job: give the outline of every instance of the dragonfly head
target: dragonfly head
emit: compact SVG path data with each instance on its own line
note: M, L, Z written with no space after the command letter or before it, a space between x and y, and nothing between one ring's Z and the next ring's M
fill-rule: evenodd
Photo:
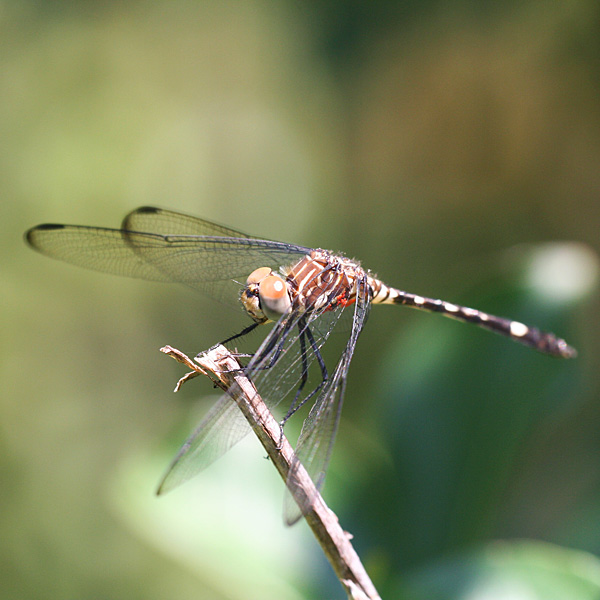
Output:
M245 309L255 321L262 324L268 321L276 321L284 314L291 310L291 301L288 284L283 277L275 273L268 267L261 267L251 273L241 294L241 301Z

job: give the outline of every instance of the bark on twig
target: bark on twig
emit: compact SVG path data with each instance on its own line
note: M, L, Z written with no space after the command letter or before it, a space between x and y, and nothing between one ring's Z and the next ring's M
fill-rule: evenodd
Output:
M311 508L303 515L351 600L381 600L350 541L351 536L341 528L337 516L327 506L303 467L294 462L294 451L287 439L282 435L280 426L260 397L252 383L244 374L239 363L224 346L217 346L194 361L176 349L166 346L160 349L192 370L179 381L176 390L187 380L201 374L209 377L214 384L232 396L251 426L283 480L287 483L289 470L294 465L294 485L289 488L299 506L306 506L307 499L311 499Z

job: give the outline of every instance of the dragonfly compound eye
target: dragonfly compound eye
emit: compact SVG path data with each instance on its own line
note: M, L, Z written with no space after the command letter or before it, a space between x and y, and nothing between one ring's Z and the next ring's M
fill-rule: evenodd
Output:
M287 283L281 277L274 275L269 275L260 281L259 288L259 292L260 304L263 311L270 319L277 320L281 315L290 311L291 307L291 301L289 296Z
M246 284L248 287L254 284L258 284L266 278L272 274L272 269L268 267L262 267L255 270L248 276Z

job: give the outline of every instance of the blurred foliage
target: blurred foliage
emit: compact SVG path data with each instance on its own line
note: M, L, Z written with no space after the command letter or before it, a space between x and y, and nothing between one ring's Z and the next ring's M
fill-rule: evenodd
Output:
M0 4L0 248L3 258L0 429L2 488L0 583L6 598L342 598L342 591L303 524L289 530L281 525L281 486L252 439L187 486L159 500L151 495L175 448L214 399L202 383L169 396L181 370L157 352L166 343L194 353L237 331L245 319L184 290L90 273L43 259L26 248L20 237L29 226L47 221L116 226L125 212L141 204L156 204L202 216L259 235L338 250L359 258L392 285L519 319L558 332L581 351L576 361L555 361L485 332L412 311L375 307L358 345L325 495L354 541L382 595L388 598L498 598L583 599L599 597L600 462L598 382L599 312L594 288L600 219L600 7L597 2L320 2L36 2L8 0ZM547 272L531 263L565 239L582 244L560 270ZM550 297L570 276L576 280L562 297Z

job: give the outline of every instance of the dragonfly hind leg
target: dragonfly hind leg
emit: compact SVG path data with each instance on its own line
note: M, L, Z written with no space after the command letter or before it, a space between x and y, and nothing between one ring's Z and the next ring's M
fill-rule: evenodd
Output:
M285 416L280 423L281 431L287 421L305 404L318 393L328 380L329 376L325 363L310 328L306 324L304 319L301 319L298 325L300 332L300 348L302 364L302 370L301 379L293 401ZM308 339L309 343L321 370L321 380L317 386L309 393L304 398L300 399L303 390L308 380L308 374L309 368L305 337Z

